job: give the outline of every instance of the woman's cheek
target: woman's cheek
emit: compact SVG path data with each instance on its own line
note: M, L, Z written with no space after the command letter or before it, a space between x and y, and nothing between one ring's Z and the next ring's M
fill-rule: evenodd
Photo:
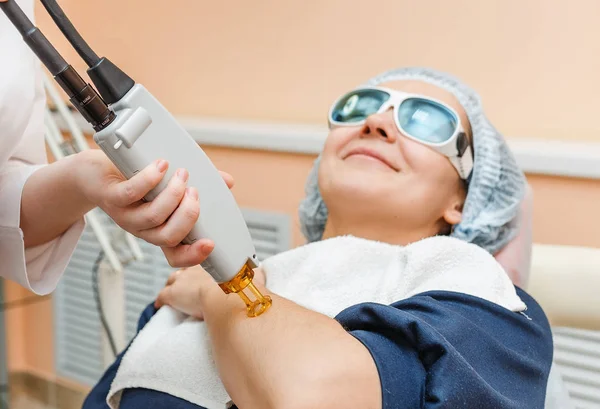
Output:
M409 140L403 145L405 158L410 168L419 171L427 171L429 172L439 168L447 158L430 147L415 141Z
M335 152L339 152L353 137L356 132L355 128L346 127L344 128L338 128L331 131L328 136L325 143L324 151Z

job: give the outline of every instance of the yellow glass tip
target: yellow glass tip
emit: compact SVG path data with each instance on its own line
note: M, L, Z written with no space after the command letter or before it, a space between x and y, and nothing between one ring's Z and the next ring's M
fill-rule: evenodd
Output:
M248 317L257 317L267 311L272 304L272 299L267 295L265 297L253 283L254 272L248 261L242 268L234 278L227 282L219 284L221 288L226 294L237 293L244 302L246 306ZM247 288L250 292L246 292Z
M255 299L253 302L246 292L245 294L245 289L238 292L237 293L240 297L245 302L247 310L247 317L257 317L264 313L272 304L272 300L270 296L263 296L262 294L251 281L246 288L254 295Z

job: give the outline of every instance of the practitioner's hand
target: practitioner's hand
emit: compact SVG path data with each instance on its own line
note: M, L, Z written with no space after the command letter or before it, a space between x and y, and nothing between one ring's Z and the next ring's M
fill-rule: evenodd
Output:
M194 188L187 188L188 171L179 168L166 187L154 200L145 203L141 200L148 192L158 185L163 178L169 165L166 161L158 160L141 171L129 180L125 179L104 153L98 150L89 150L77 154L80 158L78 168L78 184L84 195L92 204L101 208L123 229L150 243L161 247L170 265L174 267L186 267L196 265L205 260L212 249L212 241L201 239L191 245L180 244L193 227L199 216L200 208L198 193ZM230 188L233 186L233 177L221 171L225 181Z
M159 294L155 302L155 307L159 308L164 305L168 305L177 310L201 320L204 318L200 300L205 297L208 291L215 291L222 292L212 277L200 266L195 266L173 272L169 277L165 287ZM265 276L263 271L257 267L253 281L258 286L263 287L265 284Z

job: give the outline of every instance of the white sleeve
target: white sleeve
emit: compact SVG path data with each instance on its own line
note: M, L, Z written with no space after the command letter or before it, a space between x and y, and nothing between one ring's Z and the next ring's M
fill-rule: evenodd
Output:
M20 217L21 197L24 185L30 175L47 164L47 160L44 139L44 112L46 101L42 80L41 66L37 58L26 45L20 35L3 13L0 13L0 91L0 259L2 263L0 267L0 275L17 282L38 294L46 294L53 291L65 268L84 228L83 219L76 223L67 231L51 242L32 248L25 249L22 230L20 228ZM33 0L16 0L27 15L33 20Z

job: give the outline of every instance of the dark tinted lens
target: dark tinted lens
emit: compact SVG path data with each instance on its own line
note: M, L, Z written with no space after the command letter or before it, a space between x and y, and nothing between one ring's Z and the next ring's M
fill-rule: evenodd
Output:
M421 140L425 142L436 143L440 143L449 139L455 132L457 125L457 119L454 114L445 107L432 101L418 98L411 98L404 101L400 106L398 114L399 118L399 122L404 131L413 137Z
M363 121L369 116L377 112L382 105L391 97L385 92L377 90L359 90L347 95L338 102L334 108L332 114L332 120L339 122L350 123Z

